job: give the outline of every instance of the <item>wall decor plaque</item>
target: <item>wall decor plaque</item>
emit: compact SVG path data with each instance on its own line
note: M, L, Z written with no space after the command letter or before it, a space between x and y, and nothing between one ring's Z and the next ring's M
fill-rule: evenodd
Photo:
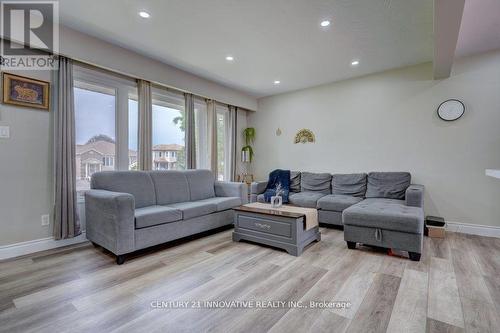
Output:
M313 132L311 130L307 129L300 129L295 136L294 144L301 143L314 143L315 141L315 136Z
M41 109L49 111L49 82L33 79L3 72L3 103Z

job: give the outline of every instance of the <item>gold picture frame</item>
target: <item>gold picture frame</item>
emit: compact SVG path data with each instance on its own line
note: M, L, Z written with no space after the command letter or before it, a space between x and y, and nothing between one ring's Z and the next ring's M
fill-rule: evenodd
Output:
M4 72L2 73L3 91L3 103L20 106L40 109L48 111L50 103L50 82L29 78Z

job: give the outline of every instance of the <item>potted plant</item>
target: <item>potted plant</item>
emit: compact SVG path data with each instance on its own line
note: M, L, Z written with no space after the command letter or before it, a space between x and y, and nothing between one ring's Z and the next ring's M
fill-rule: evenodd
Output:
M241 150L241 158L242 162L247 163L248 163L252 162L254 154L253 149L251 145L254 142L255 138L255 128L251 127L249 127L244 129L243 134L245 138L245 145Z
M251 145L255 139L255 128L251 127L243 129L243 133L245 140L245 145L241 149L241 161L243 164L245 170L242 175L242 181L249 183L253 182L253 176L248 173L248 169L249 163L253 162L254 153L253 149Z

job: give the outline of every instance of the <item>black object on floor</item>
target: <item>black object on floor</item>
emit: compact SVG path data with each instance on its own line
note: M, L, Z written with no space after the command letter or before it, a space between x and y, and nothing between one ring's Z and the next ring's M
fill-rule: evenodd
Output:
M116 257L116 261L117 265L122 265L125 261L125 255L119 255Z
M427 216L425 220L424 233L425 236L428 236L428 230L427 226L430 225L428 226L444 227L445 225L445 221L443 217L431 216Z
M347 245L348 249L355 249L356 247L356 242L347 241Z
M420 253L412 252L408 252L410 260L415 261L420 261L421 255Z

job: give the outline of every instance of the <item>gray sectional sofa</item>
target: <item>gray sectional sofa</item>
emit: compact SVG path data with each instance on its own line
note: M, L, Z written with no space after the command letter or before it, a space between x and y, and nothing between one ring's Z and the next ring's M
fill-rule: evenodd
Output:
M187 170L183 171L110 171L95 173L91 180L91 189L85 193L86 237L92 242L101 246L117 255L117 263L122 264L127 253L234 223L232 208L247 203L247 188L245 184L232 182L219 182L214 180L214 175L208 170Z
M318 219L320 223L343 226L344 230L344 238L349 248L355 248L356 243L408 251L410 259L419 261L422 250L424 215L423 204L424 186L411 184L411 175L406 172L372 172L368 174L338 174L299 172L291 172L291 183L289 201L293 205L318 209ZM266 187L267 182L254 182L251 187L251 201L265 202L263 194Z

